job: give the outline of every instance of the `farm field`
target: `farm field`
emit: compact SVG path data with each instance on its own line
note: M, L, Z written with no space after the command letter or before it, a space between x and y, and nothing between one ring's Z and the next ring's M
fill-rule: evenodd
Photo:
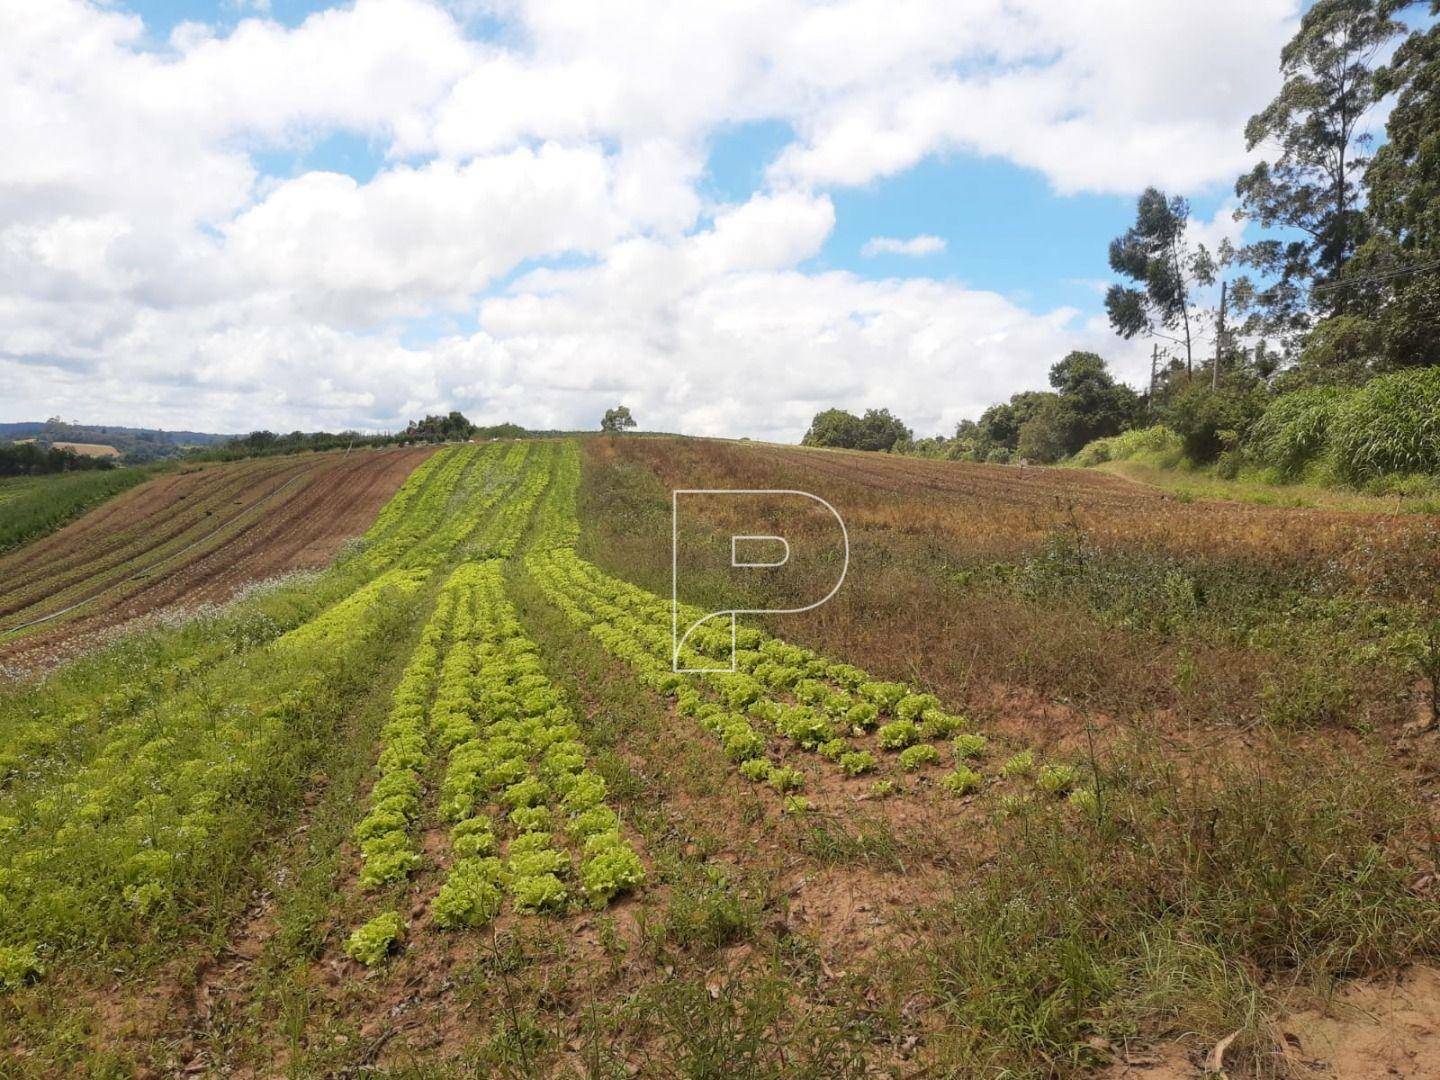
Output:
M139 489L7 559L10 612L54 611L210 534L196 511L229 504L225 541L176 596L191 604L284 566L329 567L255 591L190 621L126 635L0 698L0 1074L399 1075L720 1077L1198 1075L1207 1058L1233 1075L1317 1075L1432 1075L1440 1066L1436 802L1440 765L1434 722L1440 529L1434 518L1183 501L1102 473L967 465L698 440L622 437L453 446L406 465L362 539L340 549L344 501L297 459L266 459L176 490ZM835 600L807 614L749 620L737 630L736 672L680 676L670 667L670 490L681 487L798 488L840 507L851 533L850 575ZM833 553L777 507L761 522L715 508L684 526L699 545L769 528L792 539L797 560L748 607L811 599L836 576ZM738 605L728 576L687 576L682 616ZM727 662L731 634L706 626L688 638L683 667ZM290 485L316 496L263 527L251 508ZM158 599L121 585L116 612Z
M0 479L0 554L56 530L86 511L154 476L155 471L147 468L101 470L35 477L12 477Z
M421 449L261 459L167 473L109 502L60 531L0 557L0 665L19 668L48 663L114 627L170 609L226 600L246 584L292 571L313 569L327 563L346 539L360 533L429 450ZM54 499L51 477L36 485L35 498Z

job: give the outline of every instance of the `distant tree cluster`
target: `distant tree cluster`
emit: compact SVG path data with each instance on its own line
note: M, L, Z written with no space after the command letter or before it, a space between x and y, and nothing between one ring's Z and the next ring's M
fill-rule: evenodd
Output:
M473 430L472 438L479 439L512 439L528 437L532 433L520 425L509 422L504 422L499 424L486 426L478 426Z
M258 430L230 440L222 446L192 455L203 460L224 460L304 452L403 444L466 441L476 439L521 438L535 434L520 426L509 422L486 426L476 426L458 410L444 415L427 415L422 420L411 421L401 432L372 434L349 430L338 432L293 432L281 434L266 430Z
M874 451L891 451L913 439L913 432L887 409L867 409L862 417L841 409L833 408L817 414L802 441L803 445Z
M246 435L237 437L216 448L197 452L191 457L202 460L231 460L243 458L272 456L313 451L321 451L368 445L384 445L398 441L394 435L368 435L354 431L330 432L311 432L293 431L287 434L280 434L267 430L255 430Z
M412 421L399 437L408 441L440 442L469 440L477 429L460 411L452 411L447 415L429 415L418 421Z
M0 444L0 476L7 477L50 474L75 471L107 470L115 467L114 459L87 456L78 454L71 450L54 447L44 447L34 442Z
M934 437L915 440L911 430L887 409L868 409L862 417L837 408L818 412L802 441L804 445L836 447L975 461L1006 462L1021 458L1037 463L1051 463L1074 453L1093 439L1115 434L1134 424L1143 412L1143 401L1134 391L1112 379L1101 356L1086 352L1073 352L1050 368L1051 391L1025 391L987 409L978 421L961 421L952 438Z

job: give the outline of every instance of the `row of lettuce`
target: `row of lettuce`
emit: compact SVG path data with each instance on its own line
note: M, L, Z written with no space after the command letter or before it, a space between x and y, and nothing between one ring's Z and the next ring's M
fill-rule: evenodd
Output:
M441 451L417 468L359 543L325 573L260 591L222 611L174 628L133 636L38 683L12 687L0 696L0 985L11 988L67 955L104 948L116 964L198 919L218 918L246 889L262 839L301 805L317 768L380 667L436 571L514 482L525 450L464 446Z
M586 765L588 753L571 707L546 675L541 658L504 595L503 560L464 563L447 580L437 612L397 692L395 710L386 729L370 811L355 830L364 861L358 884L371 891L405 880L425 863L410 837L417 823L430 814L450 830L442 880L428 905L429 922L442 931L481 927L499 915L507 896L516 912L560 913L578 905L600 906L645 882L645 868L609 804L605 780ZM384 960L409 929L397 906L389 906L352 932L345 950L359 962L372 966ZM440 755L445 760L438 786L424 782ZM434 804L425 806L426 786L434 788Z
M535 504L550 483L552 456L569 461L553 444L540 444L546 467L531 469L509 493L488 524L463 550L474 556L451 572L394 693L393 707L382 732L368 812L354 830L362 861L357 884L384 908L350 934L345 951L367 966L383 961L410 929L398 908L414 875L427 865L416 834L430 827L448 829L448 854L435 860L442 881L428 903L429 923L442 931L483 926L499 915L507 895L516 911L557 913L578 905L601 905L644 882L645 868L606 801L606 782L586 766L587 751L572 709L545 674L541 658L504 595L503 570L525 534Z
M1080 783L1080 770L1066 763L1042 763L1023 748L1006 759L964 716L945 710L937 698L898 682L879 680L853 665L837 662L744 625L732 627L715 625L700 609L681 604L677 625L688 629L674 658L671 602L602 572L576 554L575 494L579 479L578 455L565 451L525 566L546 597L577 627L591 634L607 652L626 663L646 687L673 700L677 714L691 719L717 740L724 754L747 780L775 789L789 813L811 809L804 791L809 775L824 762L841 778L868 785L863 794L881 798L898 790L903 775L937 781L942 788L962 797L982 790L991 779L1017 781L1005 794L1012 803L1027 798L1030 785L1048 795L1069 794L1080 808L1093 804L1094 794Z

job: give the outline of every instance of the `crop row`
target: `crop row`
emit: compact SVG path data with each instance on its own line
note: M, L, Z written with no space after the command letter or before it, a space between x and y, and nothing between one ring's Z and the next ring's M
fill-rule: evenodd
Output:
M361 888L376 888L406 878L423 861L410 836L420 814L424 772L430 756L427 715L433 699L437 716L463 708L467 688L469 653L473 622L472 586L464 564L441 587L436 604L393 694L393 705L383 729L368 813L357 825L355 836L362 854ZM547 484L551 454L548 445L531 454L529 444L517 443L504 455L483 495L473 498L435 534L442 539L416 550L457 550L468 533L476 533L462 544L508 555L518 542L535 502ZM472 522L499 501L483 528L475 530Z
M537 649L524 632L503 590L502 559L462 564L445 584L452 605L449 644L441 663L428 726L429 739L447 757L435 811L450 830L450 859L444 880L429 907L433 923L442 930L485 925L498 914L507 895L517 912L560 911L579 903L599 905L645 881L644 865L620 830L620 819L606 803L606 782L586 766L586 750L572 712L544 672ZM418 811L421 792L417 770L426 736L419 709L406 708L403 730L389 732L377 787L402 766L404 779L385 788L386 810L377 801L358 831L366 866L361 885L379 885L407 874L420 858L397 838ZM405 928L397 911L385 911L354 931L347 944L349 954L367 965L381 961ZM437 659L427 652L423 666L434 674ZM411 751L402 759L394 751L401 741ZM392 871L391 852L401 852ZM385 873L367 873L379 865Z
M349 561L360 567L376 568L385 567L403 558L408 562L415 562L426 548L443 549L443 543L437 541L455 503L465 501L487 485L499 459L499 447L493 445L483 449L467 446L443 449L420 465L396 494L381 510L373 526L361 539L358 553Z
M425 717L438 680L439 669L458 595L454 575L440 591L434 611L423 629L419 641L393 693L393 705L381 732L382 749L376 763L377 778L369 794L369 811L354 830L362 858L361 885L368 888L404 878L422 860L409 835L421 809L422 773L429 756Z
M117 659L100 656L74 694L88 685L93 691L65 755L39 736L10 750L11 781L0 796L0 969L0 981L12 983L64 952L103 940L121 955L127 947L176 930L184 913L223 906L244 877L256 841L299 803L313 771L357 697L368 689L396 628L444 553L471 539L452 528L457 519L476 532L518 475L492 483L498 448L461 447L432 457L402 488L407 512L430 529L383 514L363 551L309 582L281 588L180 636L195 649L188 655L158 654L184 670L184 678L136 679L105 696L93 692L107 672L127 676ZM63 700L48 683L9 699L18 720L29 709L37 726L66 719L33 711ZM296 624L282 637L275 625L247 638L257 610ZM314 596L338 601L317 609Z
M7 573L0 583L0 625L11 626L57 610L102 588L137 588L145 574L176 553L204 538L221 521L227 529L254 513L253 504L291 481L297 482L315 465L269 460L209 471L196 478L184 476L160 483L191 484L187 496L174 503L165 514L101 532L85 545L67 545L49 541L32 550L21 550L6 557ZM252 504L236 513L236 504Z
M271 589L231 605L222 616L202 619L176 630L142 635L126 640L111 655L83 661L73 671L63 671L31 693L6 695L0 702L0 790L19 779L39 780L84 752L87 737L131 719L184 688L195 677L230 656L284 636L289 649L303 645L306 638L340 632L392 587L409 594L414 578L408 574L378 579L393 562L435 534L453 500L468 497L460 481L467 477L478 490L498 455L498 448L457 447L441 450L415 469L355 546L356 552L316 579Z
M497 524L502 517L508 523L518 502L515 496L518 484L543 485L547 471L543 453L537 455L529 443L514 443L501 452L498 446L487 448L485 459L486 468L473 476L472 481L461 486L435 530L421 543L414 546L401 560L402 565L442 566L464 556L468 548L479 540L481 530L507 529L514 526ZM522 505L530 497L527 489L520 492Z
M950 766L939 782L957 796L977 792L986 784L985 763L993 757L990 741L964 717L944 709L938 698L898 682L879 680L853 665L838 663L747 626L734 627L734 672L731 671L732 629L705 623L706 612L688 605L679 605L678 628L693 627L678 655L679 674L672 667L672 614L670 602L608 575L576 555L572 471L568 493L558 481L547 504L542 539L527 556L527 567L545 594L573 624L590 632L608 652L625 661L647 687L674 700L678 714L690 717L715 737L746 779L767 783L787 796L787 806L798 810L807 804L795 792L804 786L805 774L775 749L776 739L827 761L846 778L878 773L891 761L903 773L920 773L944 762ZM1079 772L1065 763L1042 764L1027 750L1000 762L993 772L1006 779L1032 779L1042 792L1059 795L1074 790ZM871 787L877 795L892 789L894 781L886 778ZM1083 804L1090 796L1083 792L1075 798Z
M309 773L304 765L323 749L327 730L338 722L347 701L362 688L393 613L404 609L399 600L367 609L348 635L304 648L266 651L264 657L232 659L129 721L111 727L99 752L59 782L22 787L0 809L0 941L45 953L106 939L114 943L143 936L148 926L165 925L181 911L221 897L254 838L268 828L273 814L299 797Z

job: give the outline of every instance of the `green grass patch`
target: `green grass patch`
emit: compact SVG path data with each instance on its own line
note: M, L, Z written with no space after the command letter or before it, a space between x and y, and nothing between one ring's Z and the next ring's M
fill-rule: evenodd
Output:
M1377 760L1330 771L1315 769L1310 750L1280 748L1263 770L1250 761L1183 773L1156 751L1128 748L1102 769L1091 813L1066 801L1035 803L978 885L945 906L928 951L930 992L937 995L947 1019L936 1057L960 1074L1044 1077L1103 1063L1106 1046L1142 1033L1149 1038L1195 1033L1207 1041L1240 1030L1233 1056L1271 1054L1263 1018L1277 1006L1272 993L1297 984L1323 989L1333 980L1363 976L1436 955L1440 947L1440 909L1407 887L1422 810Z
M0 480L0 552L4 552L53 532L87 511L164 471L164 466L96 470Z

